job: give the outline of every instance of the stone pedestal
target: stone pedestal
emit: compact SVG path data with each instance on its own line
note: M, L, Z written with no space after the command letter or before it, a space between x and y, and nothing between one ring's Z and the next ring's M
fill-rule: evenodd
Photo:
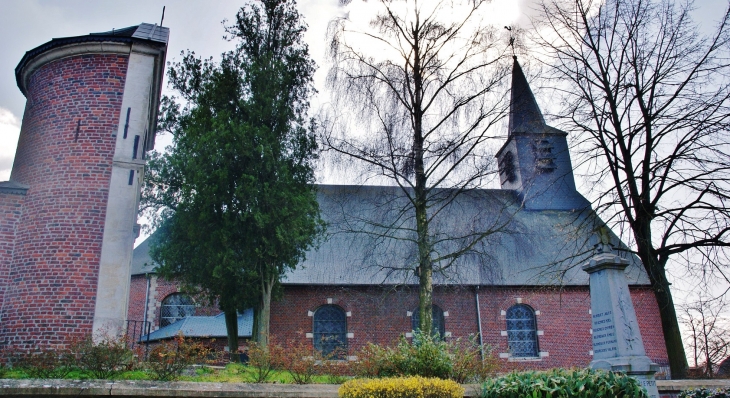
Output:
M625 270L629 262L603 249L581 268L590 274L590 285L592 328L593 360L590 365L592 369L601 369L625 373L636 378L643 387L647 389L650 397L659 398L654 375L659 367L646 356L625 274Z

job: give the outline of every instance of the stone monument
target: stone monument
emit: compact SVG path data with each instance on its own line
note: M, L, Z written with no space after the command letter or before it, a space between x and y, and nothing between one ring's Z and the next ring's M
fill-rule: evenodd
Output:
M625 269L630 262L612 253L611 246L607 244L607 238L596 246L596 254L581 268L590 275L590 285L592 328L593 360L590 365L591 368L624 373L637 379L642 387L646 388L651 398L659 398L654 375L660 366L651 361L646 355L625 275Z

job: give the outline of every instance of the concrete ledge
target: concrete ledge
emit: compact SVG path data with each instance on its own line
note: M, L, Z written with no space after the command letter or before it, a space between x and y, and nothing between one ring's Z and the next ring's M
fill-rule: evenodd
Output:
M690 380L657 380L656 382L658 390L662 393L678 393L684 390L700 388L716 389L719 388L730 388L730 379L725 380L721 379L704 380L700 379L692 379Z
M151 397L255 397L271 398L275 397L290 398L336 398L339 385L311 384L307 385L267 384L211 383L184 382L128 381L108 381L102 380L92 381L54 380L17 380L1 379L0 384L0 395L10 397L51 397L82 396Z
M308 385L223 383L131 381L119 381L97 380L92 381L28 379L24 380L8 379L0 379L0 396L9 397L97 397L104 396L127 397L205 397L292 398L337 398L339 385L313 384ZM657 380L657 386L662 396L673 396L683 390L703 387L714 388L730 387L730 380ZM466 398L477 398L482 387L476 384L464 385Z

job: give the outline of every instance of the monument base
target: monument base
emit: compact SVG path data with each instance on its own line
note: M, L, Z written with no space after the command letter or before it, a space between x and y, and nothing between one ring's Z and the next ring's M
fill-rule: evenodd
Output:
M659 395L654 375L659 369L659 365L652 362L649 358L645 357L618 357L595 360L591 362L590 367L594 369L600 369L608 371L624 373L636 379L641 387L645 388L650 398L659 398Z

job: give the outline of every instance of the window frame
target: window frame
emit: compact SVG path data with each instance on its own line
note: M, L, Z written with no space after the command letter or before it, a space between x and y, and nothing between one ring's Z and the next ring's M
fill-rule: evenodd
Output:
M192 296L179 292L175 292L168 295L160 302L159 325L160 328L165 327L187 317L195 315L196 304ZM171 306L180 307L190 307L181 309L186 315L182 317L176 316L165 316L166 307L173 307ZM183 300L188 300L191 304L167 304L165 303L174 298L179 297Z
M505 314L505 322L506 326L508 350L511 358L525 359L540 358L540 354L536 312L531 306L523 303L517 303L508 308ZM525 310L527 316L519 318L510 318L513 312L518 310ZM516 343L527 343L532 345L532 349L521 349L519 352L515 347ZM516 328L516 323L525 321L531 324L532 328L522 327L524 328Z
M313 347L323 355L333 360L343 360L347 358L348 346L347 312L339 306L332 304L327 304L319 307L313 312L312 321L312 327ZM335 311L340 319L318 319L318 316L323 316L325 311ZM341 327L334 331L320 330L327 323L340 323ZM326 343L322 340L331 338L334 338L331 343Z

